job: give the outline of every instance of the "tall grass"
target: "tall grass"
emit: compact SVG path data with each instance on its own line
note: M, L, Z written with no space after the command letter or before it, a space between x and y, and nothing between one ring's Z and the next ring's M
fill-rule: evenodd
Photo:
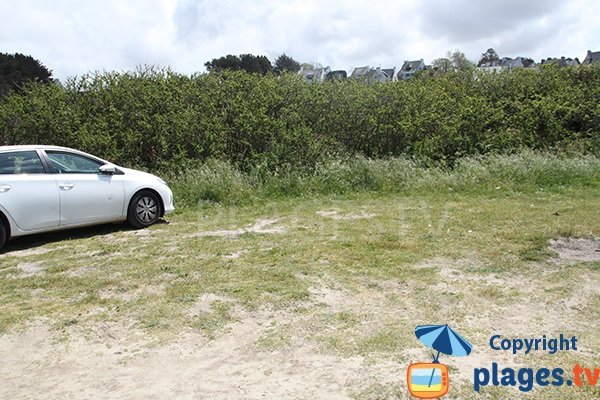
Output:
M257 201L276 198L368 192L391 193L438 192L495 192L499 190L520 191L530 191L539 189L558 190L571 186L600 186L600 158L593 156L574 156L525 150L519 153L508 155L495 154L477 157L466 157L459 160L453 168L433 164L429 161L403 158L370 159L362 157L333 158L319 164L312 170L280 170L272 173L258 168L243 173L228 162L212 160L168 177L179 206L184 208L206 203L216 203L226 205L250 204Z

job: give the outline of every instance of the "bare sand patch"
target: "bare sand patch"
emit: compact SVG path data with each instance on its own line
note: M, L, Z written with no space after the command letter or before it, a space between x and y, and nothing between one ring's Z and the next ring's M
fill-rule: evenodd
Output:
M321 211L317 211L316 214L323 217L338 220L348 220L367 219L372 218L376 216L376 214L370 213L360 213L340 214L340 212L336 210L323 210Z
M165 285L160 284L158 285L148 285L130 290L107 290L109 289L101 290L99 293L100 298L105 299L114 299L127 302L135 300L143 296L157 296L162 294L165 289Z
M258 219L254 224L241 228L229 230L219 230L198 232L187 237L204 237L208 236L229 237L234 237L246 233L273 234L285 232L284 226L278 225L274 225L280 220L277 218Z
M46 269L47 265L43 262L25 262L17 264L17 268L22 272L21 276L26 277L36 275L42 273Z
M153 229L145 228L143 229L125 229L105 234L98 237L98 239L104 242L113 243L124 243L134 239L140 242L146 243L154 239L162 230L160 229Z
M311 296L311 300L317 303L325 306L329 308L333 311L342 311L354 308L360 304L357 296L353 296L345 290L338 289L326 286L313 286L308 289Z
M561 238L550 240L549 249L559 254L560 259L568 262L577 261L587 262L600 261L600 238L589 239L585 238L577 238L561 237Z
M468 258L452 259L440 257L436 257L416 264L411 265L411 268L416 270L427 269L434 269L438 271L439 276L444 279L436 283L443 286L449 283L451 287L454 283L469 282L479 283L483 281L487 284L492 285L497 285L498 287L513 286L513 284L523 283L517 279L508 278L492 272L479 274L473 274L466 271L470 268L480 268L484 266L483 262L475 258Z
M243 254L249 253L249 251L247 250L241 250L229 254L223 255L223 258L232 260L240 258Z
M191 317L196 316L203 313L207 313L211 312L212 307L215 302L219 301L223 302L232 301L229 298L212 293L206 293L199 296L199 297L193 306L189 308L187 314Z
M47 253L66 248L66 246L57 247L55 248L51 248L43 246L39 246L41 247L37 247L29 249L17 250L0 254L0 259L8 257L26 257L46 254Z
M109 399L162 399L179 398L237 399L289 398L300 399L350 399L350 393L375 380L395 383L403 380L402 365L390 361L368 362L361 356L346 357L322 353L310 342L301 342L285 349L259 350L253 344L265 331L273 318L280 319L278 312L263 311L247 312L223 335L212 341L192 330L182 333L178 339L165 345L153 345L144 340L144 334L128 323L100 324L91 331L83 332L77 328L70 330L67 340L57 340L58 334L49 328L50 324L39 320L24 331L12 331L0 337L0 353L4 355L0 370L4 382L0 387L0 398L21 398L72 399L86 398Z
M97 271L97 267L93 265L89 265L81 267L70 269L66 272L66 276L73 278L80 277L82 277L89 273L96 271Z

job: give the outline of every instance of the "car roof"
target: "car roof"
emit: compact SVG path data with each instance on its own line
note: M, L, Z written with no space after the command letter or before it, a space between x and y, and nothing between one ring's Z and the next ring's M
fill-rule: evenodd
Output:
M0 146L0 153L9 151L32 150L61 150L76 153L90 157L102 162L106 163L113 164L113 163L91 154L87 153L83 151L71 148L61 146L47 145L10 145L6 146Z
M61 150L78 151L76 150L71 148L59 146L49 145L10 145L6 146L0 146L0 151L21 150L27 150L44 149Z

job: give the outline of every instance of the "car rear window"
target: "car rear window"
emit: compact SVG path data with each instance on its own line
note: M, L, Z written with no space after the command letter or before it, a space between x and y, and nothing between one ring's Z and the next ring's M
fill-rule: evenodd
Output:
M24 151L6 152L0 153L0 174L40 174L45 173L42 163L36 151L32 150L30 151Z

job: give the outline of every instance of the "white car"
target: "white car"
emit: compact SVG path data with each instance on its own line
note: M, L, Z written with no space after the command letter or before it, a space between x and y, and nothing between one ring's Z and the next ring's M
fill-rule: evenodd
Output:
M12 237L75 227L121 221L128 221L134 228L142 228L157 222L159 218L174 211L172 191L162 179L148 173L121 167L84 152L57 146L28 145L24 146L0 146L0 249Z

